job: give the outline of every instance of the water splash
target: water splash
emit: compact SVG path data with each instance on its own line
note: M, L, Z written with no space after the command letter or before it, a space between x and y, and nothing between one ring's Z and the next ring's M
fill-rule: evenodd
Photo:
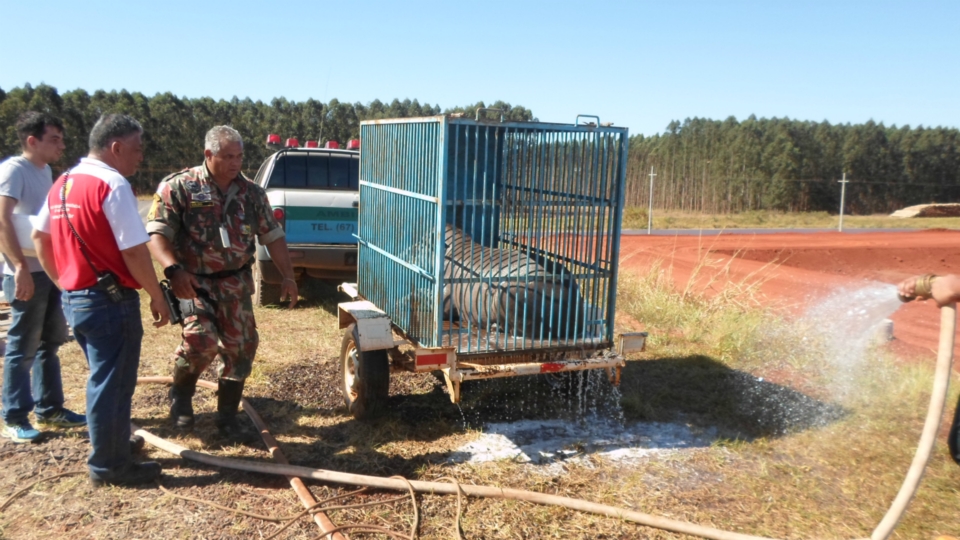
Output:
M605 370L589 370L585 371L483 381L482 385L473 386L463 393L462 410L470 424L480 426L492 422L498 422L537 419L559 419L581 423L612 420L622 425L624 416L620 403L621 397L619 390L610 384Z
M809 326L818 336L825 358L837 372L834 381L834 391L839 396L847 395L856 388L857 376L871 348L884 338L887 320L902 304L897 295L897 288L893 285L873 282L867 286L856 289L845 288L836 291L808 310L801 322Z
M613 421L603 420L588 424L574 423L561 420L522 420L517 422L488 424L480 438L459 448L449 459L454 462L481 462L507 459L513 461L543 465L574 461L585 464L584 458L589 455L600 455L612 461L634 461L652 453L709 446L716 437L716 430L712 428L701 430L682 424L660 423L656 422L638 423L625 428Z

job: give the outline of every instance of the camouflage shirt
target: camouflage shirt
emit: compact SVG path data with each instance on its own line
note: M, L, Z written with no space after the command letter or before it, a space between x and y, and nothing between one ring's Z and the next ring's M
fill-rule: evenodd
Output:
M159 184L148 218L147 231L151 234L162 234L171 242L178 261L189 272L196 274L208 274L239 269L251 262L255 254L255 239L266 245L284 236L284 232L273 215L271 207L262 188L241 175L231 183L225 195L220 189L205 164L170 175ZM221 235L221 225L229 237L228 245L224 245Z

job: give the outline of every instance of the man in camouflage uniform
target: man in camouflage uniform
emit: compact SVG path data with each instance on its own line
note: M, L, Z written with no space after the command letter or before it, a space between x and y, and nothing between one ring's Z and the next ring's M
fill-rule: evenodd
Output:
M199 375L216 358L219 364L217 428L226 436L238 436L237 412L246 378L250 372L259 341L251 301L253 289L251 266L255 261L256 240L265 246L282 274L281 299L289 297L291 309L297 304L298 291L283 231L274 216L264 190L241 174L243 145L240 133L228 126L216 126L205 135L204 164L167 176L159 185L148 219L149 247L152 255L158 261L177 298L193 301L181 304L194 309L194 314L185 313L181 343L174 354L174 368L170 415L178 427L191 427L194 422L192 399Z

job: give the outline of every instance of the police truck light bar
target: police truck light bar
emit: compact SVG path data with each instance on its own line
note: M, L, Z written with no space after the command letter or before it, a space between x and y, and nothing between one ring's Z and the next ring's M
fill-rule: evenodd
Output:
M360 141L357 139L352 139L347 142L346 149L349 150L359 150L360 148Z
M325 148L330 149L339 149L340 147L338 142L334 140L330 140L325 143Z
M285 146L289 148L290 147L299 147L299 143L298 139L294 138L288 138L286 141Z
M279 135L277 134L268 134L266 144L269 145L280 145L281 143L281 139Z
M318 142L314 140L307 140L305 146L307 148L318 148Z

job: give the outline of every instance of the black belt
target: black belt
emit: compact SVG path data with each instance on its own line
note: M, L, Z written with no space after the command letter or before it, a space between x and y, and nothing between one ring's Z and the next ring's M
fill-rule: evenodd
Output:
M200 277L212 279L225 279L239 274L248 270L252 267L248 264L238 269L231 270L227 270L206 274L197 273L193 275Z

